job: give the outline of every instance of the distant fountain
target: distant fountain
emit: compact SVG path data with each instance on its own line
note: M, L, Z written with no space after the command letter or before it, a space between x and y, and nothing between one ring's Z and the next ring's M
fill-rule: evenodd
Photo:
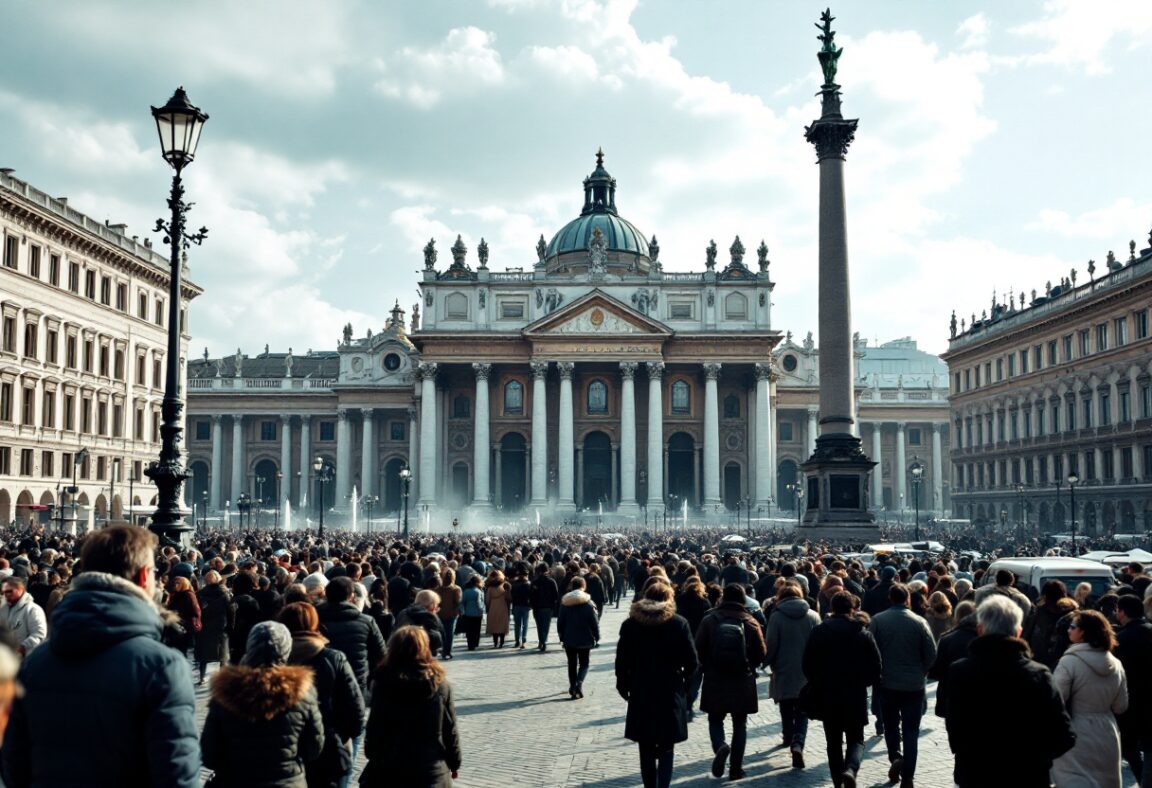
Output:
M682 512L682 524L685 529L688 525L688 503L687 498L683 501Z
M88 514L86 526L86 530L89 534L94 530L95 526L95 509L90 507L88 511Z
M354 533L358 531L359 496L358 494L357 487L354 485L352 489L350 501L351 513L351 531Z
M285 531L290 532L292 531L292 512L290 500L286 498L284 502L283 513L283 527Z

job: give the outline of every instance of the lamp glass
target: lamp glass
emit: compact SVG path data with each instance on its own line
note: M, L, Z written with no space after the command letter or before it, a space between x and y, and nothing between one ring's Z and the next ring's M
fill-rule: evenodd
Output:
M312 465L314 471L319 472L323 467L323 461L321 457L317 456L314 461Z
M1067 478L1068 484L1075 484L1079 482L1079 477L1074 473L1070 473Z
M153 107L152 111L160 140L163 158L178 171L193 160L204 121L208 120L208 115L190 103L183 88L178 88L166 105L160 108Z

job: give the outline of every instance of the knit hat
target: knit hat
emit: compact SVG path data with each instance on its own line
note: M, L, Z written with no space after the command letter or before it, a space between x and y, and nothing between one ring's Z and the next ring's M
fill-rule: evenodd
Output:
M248 636L245 653L241 664L251 667L269 667L287 664L292 646L292 636L287 627L280 623L272 621L266 621L255 625Z
M893 580L897 575L897 571L894 567L889 565L884 567L881 572L881 580Z
M180 577L191 578L195 572L195 568L191 563L185 562L179 562L172 568L172 575L175 577Z

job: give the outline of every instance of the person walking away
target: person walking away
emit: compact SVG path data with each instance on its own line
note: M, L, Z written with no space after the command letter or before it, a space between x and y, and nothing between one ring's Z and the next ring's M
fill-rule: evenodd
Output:
M416 594L414 603L403 610L397 618L396 626L418 626L424 629L428 635L430 647L434 655L442 651L444 642L444 636L438 613L440 602L440 597L436 592L428 589L423 589Z
M467 651L475 651L479 645L484 613L483 595L481 589L483 580L479 574L473 574L467 582L462 594L460 624L465 634Z
M719 606L703 618L695 638L696 648L704 674L700 709L708 715L708 728L714 757L711 768L713 776L720 777L728 764L730 780L738 780L745 776L742 766L746 742L746 716L758 712L758 704L755 668L763 663L766 653L764 637L759 625L746 608L744 587L736 582L724 586ZM729 714L732 718L732 740L730 745L725 741L724 720Z
M643 788L668 788L672 778L675 745L688 739L686 682L698 667L696 651L687 621L675 613L672 587L665 583L655 583L644 591L644 598L631 604L628 617L621 626L616 650L615 669L617 692L628 703L624 736L638 745Z
M928 673L928 680L937 682L935 716L942 718L946 716L946 708L949 691L949 675L951 666L956 662L968 656L970 643L977 638L977 621L975 617L975 603L967 600L958 604L955 611L956 625L938 640L936 657Z
M590 595L585 592L585 578L575 577L570 581L569 590L562 599L557 626L558 635L566 653L568 666L569 694L573 700L583 698L583 683L589 668L590 650L598 645L600 634L598 613Z
M789 747L794 768L804 768L803 753L808 725L808 718L799 704L801 690L806 682L802 666L804 652L811 633L820 623L820 617L802 597L802 591L797 583L784 583L777 592L775 611L769 620L765 636L766 648L765 662L771 669L769 695L779 705L782 722L783 743Z
M944 712L949 745L955 757L954 778L959 788L1049 788L1049 771L1055 758L1068 751L1076 740L1070 719L1047 666L1030 658L1028 644L1020 638L1022 613L1018 605L1006 595L994 595L979 605L975 613L977 637L971 643L969 656L954 663L948 670L948 696ZM995 699L998 711L989 714L989 699ZM1017 709L1027 718L1023 725Z
M182 633L178 642L174 644L180 652L186 654L190 648L194 647L196 637L202 628L201 609L188 577L178 576L173 580L172 589L168 603L168 609L178 616Z
M546 651L550 630L552 618L559 605L560 597L559 591L555 581L552 577L547 562L542 562L536 566L536 576L533 580L530 601L538 637L538 649L541 653Z
M1043 584L1041 597L1029 615L1025 617L1023 637L1029 645L1034 659L1054 670L1060 655L1052 652L1056 640L1055 633L1057 623L1066 615L1074 611L1077 607L1074 601L1068 596L1065 584L1061 580L1050 579Z
M1118 717L1123 755L1142 788L1152 788L1152 623L1144 615L1144 606L1138 596L1124 595L1119 600L1117 610L1118 628L1116 632L1117 646L1114 653L1124 668L1128 686L1129 709Z
M255 577L250 571L240 571L234 576L232 589L235 614L234 623L230 633L229 652L233 664L241 664L248 635L252 627L263 619L258 600L253 596L257 586Z
M278 615L278 620L287 627L292 636L292 645L287 664L304 666L311 669L325 735L323 750L318 758L305 764L307 788L334 788L353 769L350 741L361 734L365 719L365 703L354 672L343 653L328 647L326 638L318 632L319 619L315 608L310 604L298 602L285 606Z
M1054 761L1052 771L1053 780L1061 787L1122 788L1119 729L1114 715L1125 713L1129 704L1128 689L1123 665L1110 652L1117 646L1114 634L1106 618L1098 611L1082 610L1075 614L1069 629L1071 644L1060 660L1054 672L1054 683L1071 715L1076 741L1074 747Z
M26 590L25 581L19 577L11 576L4 579L0 587L3 597L3 602L0 606L0 624L6 627L18 641L17 651L22 656L26 656L44 641L47 636L47 621L43 610Z
M485 611L487 615L486 624L486 633L493 638L493 648L502 648L509 628L511 603L510 587L501 571L497 569L492 569L485 583L484 596Z
M597 612L598 616L602 615L603 610L607 602L607 592L605 588L603 580L600 574L601 568L599 564L593 561L589 565L587 574L584 579L586 583L586 591L591 598Z
M702 619L712 608L703 583L699 576L687 578L680 593L676 597L676 612L687 620L694 640ZM694 718L693 706L698 698L703 678L703 672L698 668L689 679L687 701L687 718L690 723Z
M365 752L368 762L360 779L362 788L383 788L387 786L410 786L414 788L449 788L458 776L462 758L452 687L446 679L443 666L436 661L430 649L426 632L419 627L399 627L390 639L385 659L375 674L373 695L365 739Z
M954 626L954 613L952 605L947 595L940 591L935 591L929 597L924 616L928 624L934 639L938 644L941 637Z
M810 705L805 712L815 711L823 722L830 774L836 788L855 788L864 750L864 729L868 722L868 688L879 681L881 666L880 654L873 637L862 618L855 615L856 597L843 590L832 597L829 604L830 616L811 632L802 657L802 668L806 679Z
M154 601L157 590L153 565L157 539L149 530L133 526L110 526L85 535L80 552L83 571L72 580L72 589L52 611L53 638L27 656L19 676L25 693L16 699L4 744L4 778L9 788L68 785L200 787L200 760L192 679L187 658L161 643L161 611Z
M526 644L528 629L528 622L531 611L531 605L532 585L528 577L528 569L526 564L518 561L510 589L515 641L513 646L518 649L523 649Z
M456 625L459 618L462 590L456 583L455 570L446 567L441 573L440 604L437 614L439 616L443 634L443 646L441 652L443 659L451 661L453 641L456 633Z
M925 707L926 676L935 659L936 645L926 621L911 611L909 590L902 584L894 584L889 591L890 607L873 618L870 626L881 655L882 665L880 681L881 704L890 769L888 778L894 782L899 780L901 788L913 788L921 721Z
M210 570L204 574L204 585L197 594L201 612L201 630L196 637L194 650L199 669L199 685L204 683L209 662L219 662L221 666L229 664L229 648L230 636L234 623L234 609L230 592L225 588L220 574L215 570Z
M251 628L241 665L224 667L213 678L209 705L201 741L204 767L214 770L213 788L218 784L223 788L307 788L306 764L319 758L323 750L325 735L312 672L308 667L287 665L293 641L288 629L278 622L261 622Z

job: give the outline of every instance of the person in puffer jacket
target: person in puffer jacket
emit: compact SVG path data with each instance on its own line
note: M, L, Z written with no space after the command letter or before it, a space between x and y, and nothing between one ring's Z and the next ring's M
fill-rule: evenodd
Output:
M574 700L583 698L583 682L588 672L590 652L599 642L600 635L598 614L590 595L585 592L585 580L578 576L570 580L569 591L562 597L557 629L568 659L569 695Z

